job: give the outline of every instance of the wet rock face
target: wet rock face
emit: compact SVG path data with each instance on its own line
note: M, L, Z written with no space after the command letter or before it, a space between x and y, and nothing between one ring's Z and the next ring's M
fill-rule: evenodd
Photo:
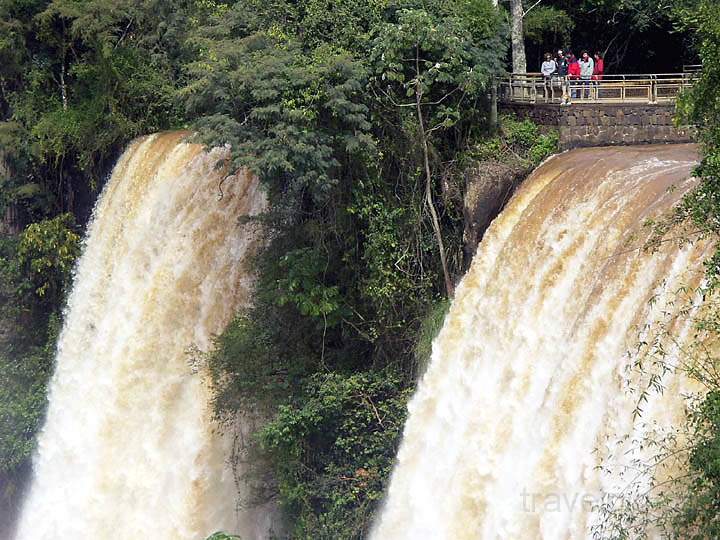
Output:
M469 265L486 230L492 221L500 212L528 171L522 166L497 162L481 162L466 171L465 180L466 187L464 201L464 233L463 237L465 266Z
M581 147L662 143L679 143L690 142L694 139L695 131L692 127L674 125L675 107L674 103L664 104L582 104L574 103L569 106L554 104L502 104L502 109L524 118L529 118L542 125L551 126L560 131L560 145L562 149Z

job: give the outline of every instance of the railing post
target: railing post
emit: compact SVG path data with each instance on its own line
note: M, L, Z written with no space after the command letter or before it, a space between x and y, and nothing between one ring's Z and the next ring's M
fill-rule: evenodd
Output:
M658 103L659 97L659 81L656 79L653 89L653 103Z
M657 80L655 76L651 74L650 78L650 82L649 95L650 104L653 104L657 102Z

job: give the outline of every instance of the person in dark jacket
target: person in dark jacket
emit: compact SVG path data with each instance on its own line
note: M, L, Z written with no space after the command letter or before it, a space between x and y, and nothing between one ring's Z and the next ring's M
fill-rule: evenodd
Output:
M557 55L555 58L556 67L555 80L557 86L561 88L562 94L562 102L567 104L567 84L566 80L568 73L568 60L562 49L557 51Z
M562 50L558 50L557 56L555 60L557 68L557 73L556 73L558 77L566 77L568 74L568 61Z

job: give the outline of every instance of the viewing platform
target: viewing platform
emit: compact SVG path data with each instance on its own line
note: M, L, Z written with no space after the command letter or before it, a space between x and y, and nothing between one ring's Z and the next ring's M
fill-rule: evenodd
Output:
M691 87L699 72L699 66L686 66L683 73L604 75L602 79L590 81L557 77L546 79L539 73L510 74L498 80L496 89L499 109L556 129L560 132L560 144L563 149L582 146L591 146L691 142L694 136L694 128L687 126L676 126L675 121L675 104L678 97L683 91Z

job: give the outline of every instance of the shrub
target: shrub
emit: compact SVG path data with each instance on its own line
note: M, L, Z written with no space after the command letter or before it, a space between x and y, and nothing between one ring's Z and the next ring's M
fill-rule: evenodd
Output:
M540 127L529 119L519 120L511 115L504 115L500 120L500 130L496 136L483 140L470 150L469 157L482 161L520 161L523 166L534 167L540 164L544 158L559 151L559 134L556 130L541 131Z
M72 214L62 214L56 217L29 225L21 235L17 254L19 263L25 267L26 273L30 278L36 295L41 298L48 297L57 301L61 298L64 289L69 284L72 270L80 251L80 237L74 230L74 218Z
M336 373L319 373L308 378L298 399L281 407L276 417L260 431L259 437L273 464L278 478L280 493L294 526L293 538L338 540L362 538L369 529L373 513L381 498L392 467L406 413L405 406L411 392L393 372L368 372L348 375Z

